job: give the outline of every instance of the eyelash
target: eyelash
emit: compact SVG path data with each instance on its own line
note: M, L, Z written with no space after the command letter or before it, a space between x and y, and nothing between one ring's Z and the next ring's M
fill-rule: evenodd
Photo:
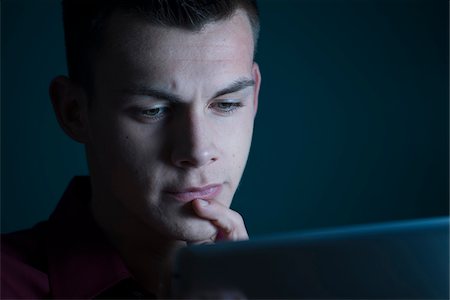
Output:
M214 106L218 109L220 113L228 114L232 114L234 112L238 109L244 106L243 105L241 102L216 102L211 105L214 109ZM228 107L224 108L218 108L219 105L225 105Z
M167 115L169 109L168 107L160 106L161 107L156 107L148 109L145 109L140 112L143 117L146 118L150 119L153 121L157 121L163 118ZM146 112L152 111L156 111L154 110L164 110L167 112L156 115L147 115Z
M156 107L147 109L140 110L140 115L143 117L152 121L158 121L166 117L170 110L170 108L165 106ZM233 113L240 108L244 106L241 102L213 102L209 107L213 109L217 109L219 113L229 115ZM147 114L152 111L154 111L154 114ZM218 106L227 106L221 108Z

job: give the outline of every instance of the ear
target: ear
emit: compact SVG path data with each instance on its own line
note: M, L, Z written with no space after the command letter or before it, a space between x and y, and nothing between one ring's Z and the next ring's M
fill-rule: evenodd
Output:
M255 81L254 92L254 114L256 115L258 107L259 93L261 82L261 76L258 64L255 62L254 61L252 68L252 72L253 80Z
M87 98L82 88L73 82L68 78L64 76L55 77L50 84L49 92L53 107L55 113L59 124L66 134L76 141L82 143L86 143L87 139L87 130L88 126L87 121Z

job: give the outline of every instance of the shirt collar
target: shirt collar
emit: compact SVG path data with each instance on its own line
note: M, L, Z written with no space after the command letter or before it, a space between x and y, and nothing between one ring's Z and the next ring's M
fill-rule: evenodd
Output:
M117 252L96 223L90 211L91 190L89 177L75 177L70 183L61 200L49 220L48 260L49 272L49 282L52 293L55 298L92 298L124 279L132 277Z

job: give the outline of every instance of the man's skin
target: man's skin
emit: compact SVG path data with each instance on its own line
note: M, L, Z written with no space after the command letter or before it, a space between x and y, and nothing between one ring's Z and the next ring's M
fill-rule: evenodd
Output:
M85 145L93 190L92 207L94 218L109 237L133 275L147 289L160 295L166 287L166 278L171 256L174 250L187 244L213 242L218 239L240 240L249 238L242 217L229 207L243 172L250 147L261 79L258 66L253 61L254 40L248 18L244 10L238 10L230 19L208 24L200 32L151 25L138 17L115 12L110 18L102 44L93 66L93 89L90 101L84 89L63 76L53 79L50 88L52 102L60 124L68 135Z

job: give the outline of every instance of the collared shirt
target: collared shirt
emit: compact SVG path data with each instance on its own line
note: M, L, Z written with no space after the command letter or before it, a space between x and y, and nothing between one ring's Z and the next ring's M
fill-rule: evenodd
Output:
M70 298L75 299L110 298L156 298L139 286L134 280L116 251L94 220L89 207L91 195L89 177L74 177L55 210L47 221L38 224L30 229L2 235L1 246L1 298L26 298L30 299L43 298Z

